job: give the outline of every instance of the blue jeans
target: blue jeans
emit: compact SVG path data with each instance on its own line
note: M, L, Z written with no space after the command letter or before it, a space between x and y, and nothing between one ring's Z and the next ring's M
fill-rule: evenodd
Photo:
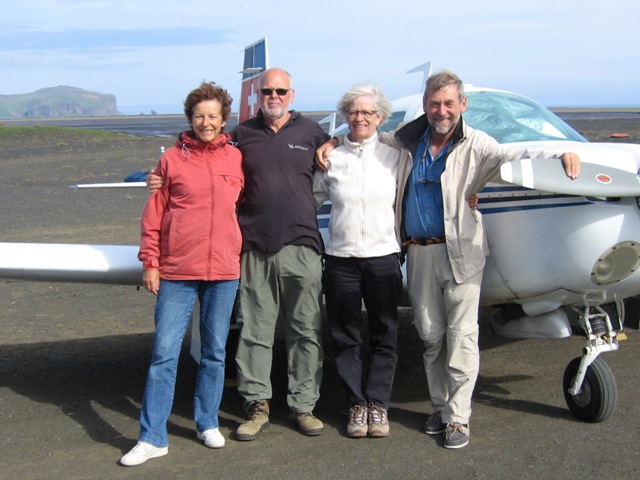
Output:
M218 412L224 386L225 360L225 348L229 330L231 315L239 280L221 281L181 281L161 280L155 310L155 333L153 349L140 416L140 440L158 447L168 446L167 423L173 403L178 361L183 341L191 316L197 295L200 302L201 359L197 375L194 405L194 417L198 432L218 427Z

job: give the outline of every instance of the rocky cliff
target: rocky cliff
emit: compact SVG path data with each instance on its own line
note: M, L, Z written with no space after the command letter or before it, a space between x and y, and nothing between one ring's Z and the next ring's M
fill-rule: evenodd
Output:
M64 86L45 88L32 93L11 95L0 95L0 118L32 118L102 116L120 115L116 107L116 99L114 95L97 93L74 87Z

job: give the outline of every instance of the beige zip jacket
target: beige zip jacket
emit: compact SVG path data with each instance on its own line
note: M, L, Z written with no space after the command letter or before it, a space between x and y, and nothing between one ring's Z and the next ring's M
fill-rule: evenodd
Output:
M446 166L441 178L442 186L445 230L447 250L456 282L461 283L484 269L485 258L490 252L483 226L482 216L479 210L473 210L468 206L466 198L481 191L489 181L502 183L500 176L500 166L504 163L524 158L533 158L542 156L544 152L538 152L534 155L528 150L515 151L500 145L491 137L485 133L467 126L461 118L456 128L446 160ZM390 133L382 133L378 136L381 142L402 149L398 174L398 187L396 201L396 226L402 240L406 239L403 221L405 188L412 168L413 156L420 138L428 126L427 116L424 115L413 121L409 122Z

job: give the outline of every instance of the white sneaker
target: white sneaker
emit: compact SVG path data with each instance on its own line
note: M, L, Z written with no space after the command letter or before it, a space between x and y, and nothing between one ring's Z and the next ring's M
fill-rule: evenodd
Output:
M123 456L120 460L121 465L126 466L136 466L145 463L147 460L167 455L168 451L168 447L157 447L145 442L139 441L132 450Z
M212 448L220 448L224 447L225 443L225 438L220 432L218 428L211 428L213 429L208 429L203 432L197 432L197 438L204 441L205 446Z

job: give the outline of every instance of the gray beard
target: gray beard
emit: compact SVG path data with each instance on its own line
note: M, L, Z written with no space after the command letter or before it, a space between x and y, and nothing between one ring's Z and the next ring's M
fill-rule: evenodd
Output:
M282 107L279 111L275 112L274 113L274 109L269 109L267 110L263 109L263 112L264 116L272 120L277 120L281 118L286 114L287 110L283 108Z
M453 124L449 127L439 126L432 126L435 132L441 135L445 135L452 131L455 127L455 124Z
M450 127L445 127L441 125L433 124L431 126L434 131L438 134L441 135L445 135L451 132L456 126L459 121L459 116L458 118L454 118L453 117L452 122Z

